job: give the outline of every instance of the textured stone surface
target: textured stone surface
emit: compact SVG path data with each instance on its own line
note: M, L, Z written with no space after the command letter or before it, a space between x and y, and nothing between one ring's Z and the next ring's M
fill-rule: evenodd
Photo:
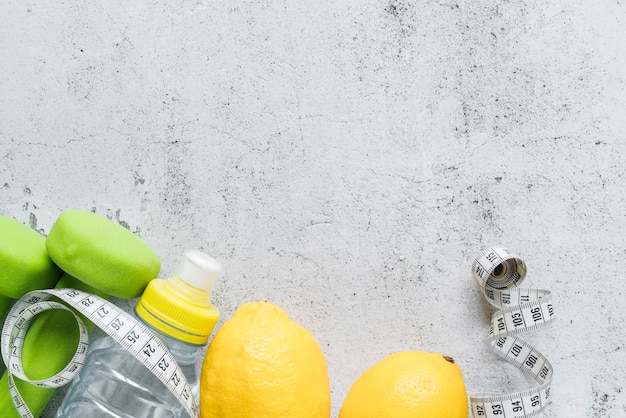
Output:
M140 235L161 256L163 276L172 272L185 248L203 249L223 262L227 272L213 295L225 319L244 301L266 299L278 304L316 336L327 356L332 382L333 418L355 377L381 358L399 350L439 351L454 357L463 370L469 393L492 389L517 390L532 386L519 372L495 359L484 344L490 312L469 272L472 257L489 245L502 244L517 252L529 265L528 284L553 290L558 322L527 337L553 361L556 371L547 417L626 416L625 280L626 189L626 7L622 1L519 2L497 1L408 2L403 0L318 2L270 1L210 2L206 1L100 2L2 1L0 12L0 211L46 234L62 209L82 208L102 213ZM52 416L58 395L44 416Z

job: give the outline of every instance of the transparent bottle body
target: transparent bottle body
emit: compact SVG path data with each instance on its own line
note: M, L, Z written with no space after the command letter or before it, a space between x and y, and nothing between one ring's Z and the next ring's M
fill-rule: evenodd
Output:
M127 351L108 336L91 343L86 364L77 377L72 381L64 399L56 414L56 418L106 418L110 417L123 418L190 418L183 406L165 385ZM199 381L196 359L201 347L176 340L154 331L161 338L166 342L170 351L186 377L194 397L198 403Z

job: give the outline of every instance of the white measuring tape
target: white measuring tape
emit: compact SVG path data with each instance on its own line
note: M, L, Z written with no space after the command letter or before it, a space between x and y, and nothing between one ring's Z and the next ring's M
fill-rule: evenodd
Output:
M13 404L22 417L34 417L14 384L13 375L39 387L56 388L68 383L76 376L84 364L87 356L88 346L88 332L81 319L65 305L48 300L54 295L85 316L110 336L152 372L172 393L182 404L189 415L194 418L199 416L198 408L185 376L164 342L160 339L147 327L119 307L95 295L75 289L50 289L29 292L17 301L8 313L2 330L1 353L9 374L9 387ZM80 332L79 341L75 355L65 368L52 377L41 380L31 380L25 375L21 362L21 355L24 341L28 328L37 314L52 309L63 309L72 312L77 320Z
M527 269L524 261L503 247L491 247L482 252L472 264L472 272L488 302L498 309L492 316L488 341L492 349L496 354L532 377L540 385L524 391L508 394L498 394L486 393L471 397L471 408L475 417L513 418L533 417L543 412L548 402L553 372L553 367L546 357L535 348L518 337L519 333L542 326L555 319L550 291L541 289L517 288L525 277Z

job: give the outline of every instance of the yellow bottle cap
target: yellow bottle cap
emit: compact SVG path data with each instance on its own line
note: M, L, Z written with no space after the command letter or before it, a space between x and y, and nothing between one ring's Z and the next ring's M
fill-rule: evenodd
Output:
M211 289L222 271L221 265L214 259L198 251L191 251L186 253L177 274L169 279L154 279L147 286L135 309L138 316L144 321L155 329L168 336L192 344L202 345L207 342L219 318L219 311L211 302Z

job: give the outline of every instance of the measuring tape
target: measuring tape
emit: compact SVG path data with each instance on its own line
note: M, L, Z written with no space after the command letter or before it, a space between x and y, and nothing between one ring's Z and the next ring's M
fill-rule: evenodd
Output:
M545 325L555 319L550 290L519 288L518 285L525 279L527 268L523 260L503 247L491 247L482 252L472 264L472 272L488 302L498 309L492 316L488 341L493 351L499 356L532 377L540 385L531 389L511 394L498 394L486 393L470 397L472 411L475 417L514 418L532 417L541 413L547 407L553 373L553 367L546 357L531 345L519 338L518 334Z
M34 418L15 385L13 375L38 387L55 388L68 384L78 373L86 361L88 349L88 331L82 321L68 306L49 300L53 295L82 314L109 335L146 367L163 383L182 404L189 415L194 418L199 416L198 408L187 381L182 371L164 342L147 327L119 307L95 295L75 289L49 289L29 292L17 301L7 315L2 330L1 353L8 372L9 387L13 404L22 418ZM21 355L24 341L28 328L36 315L51 309L64 309L73 313L79 327L79 342L74 356L65 368L52 377L41 380L31 380L25 375L21 362Z

